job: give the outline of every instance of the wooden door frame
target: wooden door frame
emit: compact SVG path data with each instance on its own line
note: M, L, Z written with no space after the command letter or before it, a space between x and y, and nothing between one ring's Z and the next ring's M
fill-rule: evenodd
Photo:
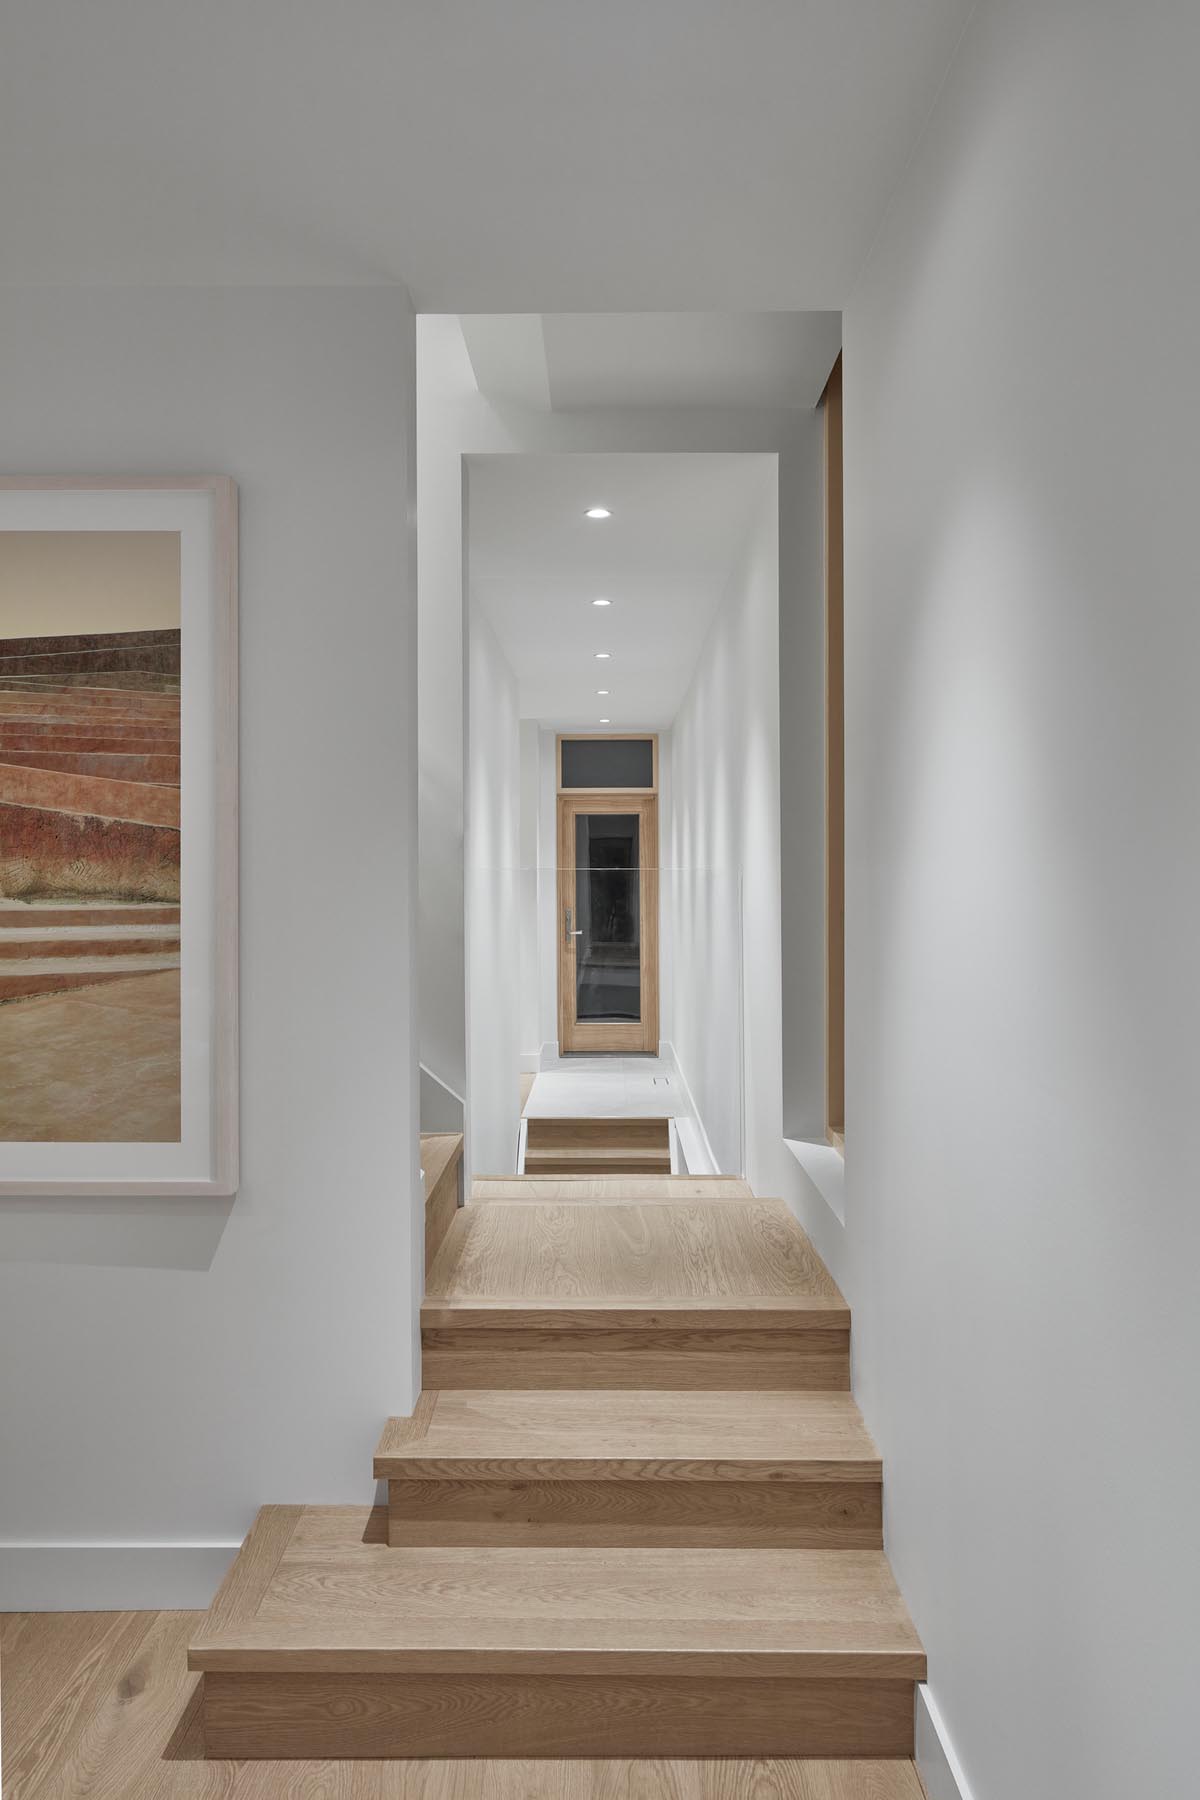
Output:
M642 790L566 790L557 796L557 915L558 1025L560 1054L595 1052L657 1054L659 1043L659 926L658 795ZM575 819L579 813L638 814L639 822L641 1021L633 1022L580 1023L573 1018L576 987L576 941L565 936L565 912L575 910Z

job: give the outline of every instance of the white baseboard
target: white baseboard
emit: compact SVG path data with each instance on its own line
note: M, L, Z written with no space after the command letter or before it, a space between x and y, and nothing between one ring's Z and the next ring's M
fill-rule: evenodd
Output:
M973 1800L971 1791L939 1710L927 1684L919 1684L916 1691L915 1761L929 1800Z
M522 1052L519 1056L519 1066L522 1073L538 1073L542 1065L541 1050L532 1052Z
M0 1544L0 1611L206 1610L241 1544L233 1543L174 1544L34 1543Z
M686 1106L686 1114L676 1114L676 1129L689 1173L700 1175L713 1175L730 1172L720 1170L685 1074L680 1064L674 1045L668 1040L661 1040L659 1048L659 1060L668 1063L673 1070Z

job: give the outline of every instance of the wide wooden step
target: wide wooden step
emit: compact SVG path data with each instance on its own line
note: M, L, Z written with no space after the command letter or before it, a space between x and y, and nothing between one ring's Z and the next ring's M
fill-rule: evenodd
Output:
M666 1204L473 1204L458 1213L429 1275L422 1322L425 1383L431 1388L816 1389L845 1390L849 1384L849 1309L785 1203L761 1200L726 1206L690 1201Z
M393 1546L494 1544L560 1546L881 1548L881 1461L851 1397L833 1393L460 1390L423 1393L412 1418L389 1420L375 1455L374 1474L389 1483L388 1536Z
M425 1180L425 1270L427 1277L459 1207L463 1148L463 1135L458 1133L438 1134L421 1134L420 1143L421 1165Z
M925 1677L925 1657L882 1552L845 1550L389 1548L382 1508L264 1508L189 1652L189 1668L202 1671L205 1753L228 1758L731 1756L901 1757L912 1754L914 1683Z
M532 1202L655 1204L660 1202L738 1200L754 1199L753 1191L745 1180L733 1177L682 1175L567 1175L549 1176L528 1174L521 1176L478 1176L472 1181L470 1201L518 1203Z
M567 1118L527 1115L524 1171L528 1174L670 1174L671 1160L668 1118L627 1117Z

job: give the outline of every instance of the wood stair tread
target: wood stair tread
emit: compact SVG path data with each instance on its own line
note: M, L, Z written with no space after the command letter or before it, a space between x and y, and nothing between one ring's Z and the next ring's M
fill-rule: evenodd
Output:
M652 1206L554 1203L515 1206L474 1203L458 1213L429 1275L427 1306L520 1302L576 1308L639 1306L702 1307L717 1304L766 1312L766 1301L848 1315L842 1295L783 1201L753 1201L727 1208L690 1200Z
M469 1203L649 1204L674 1203L684 1200L705 1202L755 1199L749 1184L740 1178L706 1176L647 1174L599 1175L528 1175L507 1177L477 1176L472 1182Z
M848 1394L817 1392L562 1390L543 1391L457 1389L422 1394L413 1417L389 1419L374 1457L375 1478L445 1479L770 1481L783 1480L880 1482L882 1465L855 1403Z
M207 1671L379 1674L491 1673L736 1677L772 1676L911 1681L925 1678L925 1656L882 1552L850 1550L525 1549L515 1548L392 1549L387 1545L384 1509L348 1507L287 1508L284 1528L271 1537L271 1508L265 1509L241 1554L257 1561L241 1579L236 1567L189 1651L189 1668ZM268 1572L262 1566L264 1537L279 1554Z

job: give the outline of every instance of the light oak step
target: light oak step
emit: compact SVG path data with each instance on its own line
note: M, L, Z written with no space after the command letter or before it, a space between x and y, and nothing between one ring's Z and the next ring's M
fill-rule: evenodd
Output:
M670 1174L669 1120L665 1118L616 1117L579 1118L527 1115L524 1169L527 1174Z
M189 1667L203 1672L204 1734L209 1757L910 1756L913 1750L913 1684L925 1676L925 1657L882 1552L842 1550L393 1549L387 1546L382 1508L264 1508L189 1652Z
M389 1482L388 1531L391 1545L519 1544L567 1546L881 1548L881 1462L850 1396L831 1393L459 1390L423 1393L412 1418L389 1420L375 1455L374 1475Z
M849 1309L805 1235L782 1201L751 1201L728 1207L683 1200L668 1204L473 1204L458 1212L429 1276L422 1320L425 1383L431 1388L827 1389L844 1391L849 1385Z
M429 1134L420 1136L421 1167L425 1178L425 1270L427 1277L459 1207L463 1145L463 1134Z
M740 1178L686 1175L568 1175L548 1176L527 1174L523 1176L479 1176L472 1180L470 1202L635 1203L641 1205L687 1200L703 1201L748 1200L755 1197L748 1183Z

